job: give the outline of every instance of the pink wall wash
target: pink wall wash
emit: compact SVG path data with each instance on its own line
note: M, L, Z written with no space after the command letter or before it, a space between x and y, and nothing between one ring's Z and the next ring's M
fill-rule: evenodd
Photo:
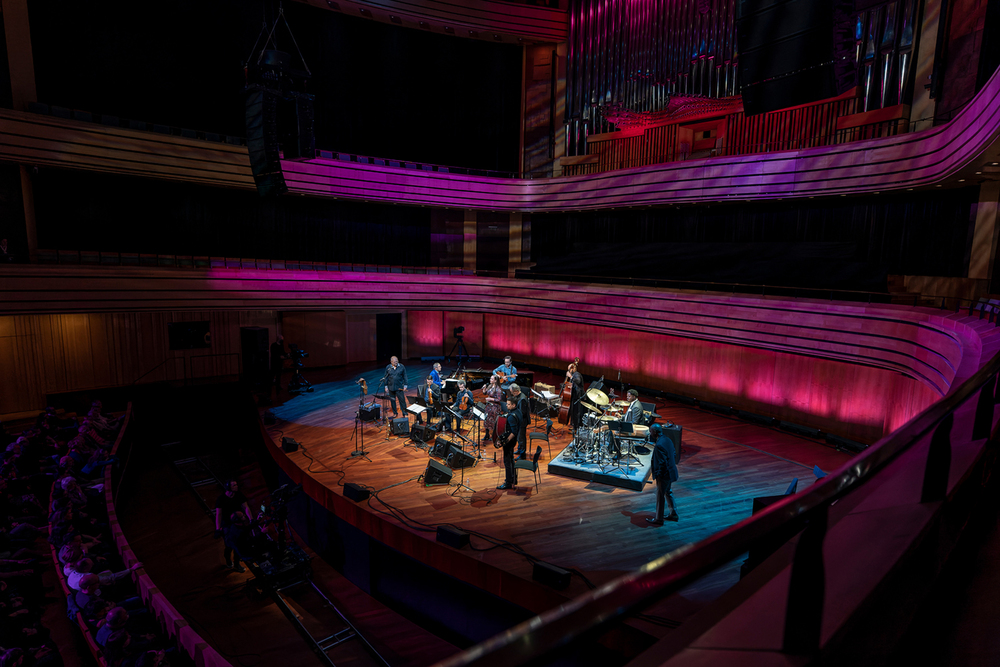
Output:
M898 427L939 398L937 393L921 382L889 370L805 356L700 340L519 317L486 315L486 354L494 357L512 354L517 361L560 368L579 355L583 372L616 381L620 370L623 381L631 384L665 390L792 421L865 442L873 442Z

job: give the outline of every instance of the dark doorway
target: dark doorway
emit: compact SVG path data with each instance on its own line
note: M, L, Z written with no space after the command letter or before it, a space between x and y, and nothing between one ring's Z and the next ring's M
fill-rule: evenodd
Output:
M506 276L508 270L509 248L509 215L505 213L477 212L476 254L476 271L481 274Z
M402 340L402 315L397 313L376 314L376 339L377 361L387 364L392 355L402 358L401 346Z

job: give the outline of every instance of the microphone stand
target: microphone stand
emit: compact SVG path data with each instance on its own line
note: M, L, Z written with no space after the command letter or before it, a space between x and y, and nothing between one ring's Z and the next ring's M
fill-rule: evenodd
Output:
M359 384L359 407L356 413L355 428L352 437L356 443L356 447L350 456L355 457L359 456L371 462L366 453L364 447L364 424L361 418L361 411L364 404L364 390ZM360 449L357 447L360 443ZM360 438L358 436L360 432Z

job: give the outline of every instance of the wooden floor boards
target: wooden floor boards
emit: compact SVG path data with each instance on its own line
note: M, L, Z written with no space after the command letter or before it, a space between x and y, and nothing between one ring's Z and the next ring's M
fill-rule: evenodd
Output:
M465 483L476 491L455 493L455 487L426 487L417 480L427 467L429 454L402 437L390 437L370 424L363 426L366 458L350 456L359 445L352 437L359 400L356 379L363 376L374 389L384 370L353 365L344 368L307 372L316 391L284 399L272 409L279 422L267 430L278 443L283 435L293 437L303 448L288 455L292 461L338 493L343 482L363 484L379 490L370 510L382 521L401 523L382 503L408 516L413 534L433 541L434 533L415 530L416 524L430 525L451 524L517 545L535 558L581 572L595 584L635 568L678 547L698 541L749 516L753 497L782 493L793 478L798 478L800 491L814 482L813 465L830 472L849 460L850 456L827 446L794 435L674 403L658 405L660 417L684 426L680 480L673 486L680 522L657 528L648 526L644 518L653 516L655 498L652 483L639 492L547 474L548 448L543 447L541 483L537 489L530 474L522 471L516 491L495 490L504 477L501 461L494 462L492 445L482 450L487 458L465 473ZM530 580L532 564L524 556L504 549L465 552L472 558ZM410 396L430 369L429 364L407 364ZM562 426L551 435L553 456L569 443L569 435ZM587 586L576 578L568 593L581 593ZM535 373L538 380L552 382L556 377ZM477 547L489 546L484 539L472 538Z

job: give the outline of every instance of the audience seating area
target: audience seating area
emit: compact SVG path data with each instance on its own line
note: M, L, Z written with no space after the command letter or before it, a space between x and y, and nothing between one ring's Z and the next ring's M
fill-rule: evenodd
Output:
M0 606L7 617L0 631L0 665L56 667L65 663L78 664L84 642L100 667L160 667L165 666L226 667L230 664L198 635L156 587L129 546L115 515L113 478L120 476L118 453L129 451L126 442L132 406L120 418L103 413L97 400L84 418L47 408L31 427L14 436L0 425L0 446L5 448L0 485L5 510L0 535ZM56 605L78 628L83 640L76 643L64 633L60 635L45 624L61 623ZM49 551L58 583L55 591L43 585L42 577L48 567L44 552ZM49 547L42 546L41 537L48 534ZM39 500L48 498L48 510Z

